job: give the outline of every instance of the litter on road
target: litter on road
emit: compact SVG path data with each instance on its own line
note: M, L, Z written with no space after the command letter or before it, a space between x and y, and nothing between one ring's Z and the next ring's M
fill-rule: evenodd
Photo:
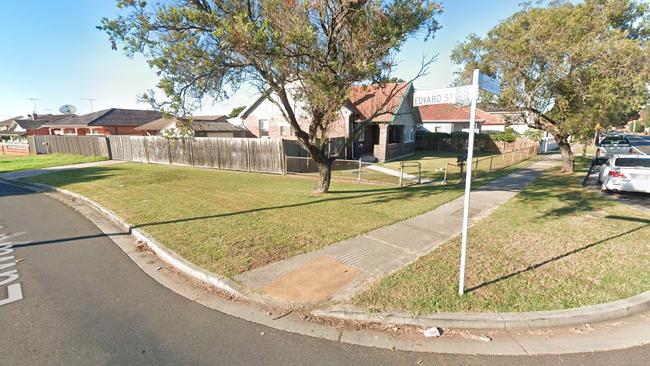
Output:
M443 334L442 333L439 328L435 327L431 328L430 328L423 331L424 336L428 338L435 337L439 337Z

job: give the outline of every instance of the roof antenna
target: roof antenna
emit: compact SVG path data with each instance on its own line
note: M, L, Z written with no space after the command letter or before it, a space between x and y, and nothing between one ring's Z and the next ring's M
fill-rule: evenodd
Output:
M37 106L36 101L38 101L41 99L31 97L27 99L30 100L33 102L33 111L36 115L37 111Z
M94 112L93 103L96 99L92 98L83 98L80 100L85 100L89 102L90 103L90 107L91 113Z

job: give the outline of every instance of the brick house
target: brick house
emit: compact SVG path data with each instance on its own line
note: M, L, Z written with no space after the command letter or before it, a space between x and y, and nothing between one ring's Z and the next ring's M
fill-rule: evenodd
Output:
M224 115L216 116L193 116L191 119L191 127L195 137L245 137L245 130L239 126L235 126L228 122L228 117ZM183 118L169 118L163 117L135 128L136 131L141 131L144 135L153 136L161 135L166 136L175 136L179 135L179 127L189 124L190 120Z
M76 115L68 114L55 115L51 114L39 115L35 113L26 118L21 116L0 122L0 137L4 140L24 140L26 136L39 135L49 135L49 128L44 125L48 124L62 122L75 116Z
M382 86L376 85L353 87L348 102L340 111L340 118L329 127L328 134L329 139L347 138L357 124L377 114L358 137L347 153L347 158L356 159L363 157L372 160L389 161L413 154L415 150L415 128L420 122L419 112L412 105L414 87L411 83L387 83ZM295 140L294 131L285 119L278 106L269 99L275 96L265 94L260 96L250 105L240 113L239 118L249 137L266 138L279 138ZM299 102L292 101L300 126L307 130L310 121L305 117L307 114Z
M142 135L144 132L135 130L135 128L149 122L153 121L162 117L162 113L150 110L141 110L112 108L104 110L70 118L46 124L42 127L48 127L50 135Z

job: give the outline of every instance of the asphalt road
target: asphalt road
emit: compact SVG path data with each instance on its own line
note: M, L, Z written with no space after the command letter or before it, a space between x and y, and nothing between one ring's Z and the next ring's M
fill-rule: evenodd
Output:
M11 240L15 265L20 277L0 286L0 300L7 298L7 285L20 283L24 299L0 306L0 365L140 365L428 365L451 364L528 365L644 365L650 357L650 346L603 353L554 356L512 357L423 354L366 348L283 332L228 316L185 299L160 285L145 274L108 238L91 223L67 206L42 194L38 194L0 183L0 251Z

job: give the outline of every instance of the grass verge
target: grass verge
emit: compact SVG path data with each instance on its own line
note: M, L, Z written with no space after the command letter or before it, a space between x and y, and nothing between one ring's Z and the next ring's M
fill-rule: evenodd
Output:
M560 174L559 169L548 172L511 200L470 230L466 276L467 293L463 297L457 295L460 238L453 239L411 265L383 279L370 289L351 300L355 304L375 311L396 310L423 314L439 312L539 311L570 308L608 302L634 295L650 289L650 258L647 254L650 249L650 217L623 204L601 197L598 193L586 191L579 185L584 171L573 175Z
M38 155L16 156L0 155L0 173L6 173L24 170L37 169L58 166L92 162L106 160L106 158L97 156L86 156L63 154L49 154L47 155Z
M230 276L299 254L319 249L325 246L426 212L459 196L463 192L460 185L438 186L415 186L404 188L357 184L334 181L330 194L313 196L314 180L271 175L213 170L173 166L126 163L116 165L80 169L28 178L29 180L72 190L88 197L111 209L130 223L150 234L166 246L197 265L219 274ZM477 184L485 183L490 177L479 180Z

